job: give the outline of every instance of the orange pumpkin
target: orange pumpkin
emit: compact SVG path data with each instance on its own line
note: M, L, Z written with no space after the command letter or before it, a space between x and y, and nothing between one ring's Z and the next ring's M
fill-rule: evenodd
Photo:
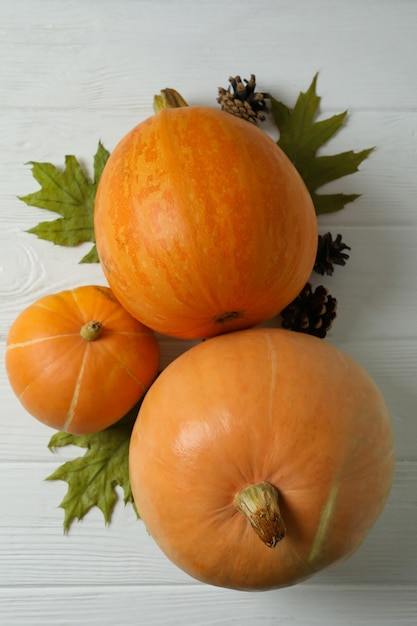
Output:
M130 315L118 302L109 288L98 286L84 286L43 297L21 312L12 325L8 334L6 354L6 369L12 388L27 411L46 425L75 434L86 434L100 431L120 419L142 396L157 374L159 362L159 347L153 332Z
M106 277L116 296L129 312L148 326L161 333L182 338L203 338L255 325L274 316L298 295L311 273L317 250L317 222L312 200L298 172L278 146L265 132L243 120L222 111L208 107L183 107L163 110L136 126L112 152L99 183L95 204L95 230L98 253Z
M327 566L352 554L361 544L382 511L390 490L394 465L394 450L390 416L380 392L367 373L355 360L332 345L312 336L285 330L256 328L212 338L190 349L169 365L158 377L145 397L133 430L130 446L130 478L136 506L152 537L171 560L193 577L210 584L244 590L262 590L290 585L307 578Z

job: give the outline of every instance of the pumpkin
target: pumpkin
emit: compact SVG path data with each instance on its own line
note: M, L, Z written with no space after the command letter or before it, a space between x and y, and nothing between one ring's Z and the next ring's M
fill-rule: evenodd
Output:
M161 373L145 396L132 432L129 455L130 474L133 496L140 515L154 540L169 558L192 577L209 584L242 590L263 590L291 585L306 579L327 566L351 555L362 543L382 511L390 490L394 465L394 448L390 416L380 391L367 372L351 357L329 343L312 336L276 328L256 328L219 336L200 343L181 355Z
M122 307L108 287L94 286L82 286L41 298L21 312L15 320L8 333L6 353L6 368L10 383L19 400L29 413L48 426L74 434L88 434L100 431L123 417L143 395L157 374L159 362L159 347L153 332L133 317Z
M99 258L110 287L125 308L146 325L163 334L188 339L208 337L252 326L273 317L296 297L304 286L312 270L317 252L317 220L311 198L297 170L271 137L254 125L220 110L208 107L191 106L163 110L140 123L123 138L110 155L100 180L95 201L95 233Z

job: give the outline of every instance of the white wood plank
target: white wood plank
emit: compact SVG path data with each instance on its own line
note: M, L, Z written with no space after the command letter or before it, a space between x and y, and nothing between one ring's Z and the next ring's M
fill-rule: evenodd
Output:
M342 589L336 586L321 587L307 583L296 587L277 591L254 594L217 589L206 586L120 587L116 585L110 588L61 587L45 590L41 588L22 588L0 589L1 617L3 626L55 626L60 623L69 626L87 625L92 626L136 626L141 623L150 626L183 626L187 624L198 624L202 626L223 626L234 624L249 626L260 624L264 626L296 624L307 626L378 626L385 624L391 626L415 626L417 614L417 586L348 586Z
M336 267L333 276L329 277L315 274L311 278L314 285L323 284L338 301L337 315L332 332L329 336L333 337L335 342L394 338L400 340L410 339L416 336L415 320L417 316L417 260L416 231L415 227L380 227L376 223L374 227L365 228L345 226L330 230L333 234L342 233L344 241L350 245L349 259L345 267ZM327 232L327 228L320 228L321 233Z
M265 80L267 89L279 78L284 94L294 93L294 75L306 88L316 71L321 70L323 94L329 99L329 105L339 107L354 102L357 107L377 109L393 107L415 108L417 88L413 78L415 69L415 30L417 7L411 0L388 1L354 0L349 2L268 0L254 3L249 0L225 3L219 0L209 3L195 2L191 0L122 2L98 1L65 3L58 12L54 0L38 0L35 11L30 0L18 0L14 4L2 2L0 17L1 28L0 57L8 60L0 90L0 101L3 108L63 108L67 109L134 108L163 81L165 87L175 81L180 90L186 86L194 97L206 97L205 85L222 84L230 74L256 73Z

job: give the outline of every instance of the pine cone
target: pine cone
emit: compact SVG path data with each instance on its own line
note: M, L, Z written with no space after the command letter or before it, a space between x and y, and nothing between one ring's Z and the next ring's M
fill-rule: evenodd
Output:
M325 275L323 274L332 275L334 270L334 265L344 266L349 258L348 254L344 253L344 250L351 250L349 246L342 242L342 235L339 233L334 241L330 232L329 232L324 235L319 235L318 240L318 249L314 269L318 274Z
M256 82L255 75L252 74L249 81L245 79L243 83L239 76L229 78L230 85L227 90L221 87L218 90L219 95L216 101L221 105L221 109L231 114L244 119L254 124L265 120L265 116L263 112L267 111L267 105L265 100L270 97L268 93L255 92Z
M336 314L337 300L330 295L325 287L319 286L313 291L311 283L307 283L298 297L281 312L282 324L283 328L305 333L313 335L320 338L324 338L331 327Z

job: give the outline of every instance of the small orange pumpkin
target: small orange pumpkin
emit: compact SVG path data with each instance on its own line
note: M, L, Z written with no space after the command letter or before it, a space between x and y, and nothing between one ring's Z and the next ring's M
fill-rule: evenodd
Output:
M130 446L130 478L136 507L152 537L171 560L193 577L210 584L244 590L260 590L287 586L307 578L327 566L352 554L361 544L382 511L390 490L394 465L394 448L390 416L380 391L363 368L353 359L329 343L308 335L280 329L257 328L212 338L183 353L160 374L145 397L133 430Z
M95 201L95 231L98 253L106 277L116 296L129 312L148 326L161 333L182 338L203 338L255 325L274 316L298 295L311 273L317 250L317 222L312 200L297 170L278 146L265 132L243 120L215 108L190 106L163 110L136 126L113 150L100 180Z
M131 316L118 302L109 288L98 286L83 286L43 297L21 312L12 325L8 334L6 354L6 368L11 386L25 409L40 421L51 427L75 434L87 434L97 432L118 421L142 396L157 374L159 362L159 347L153 332Z

